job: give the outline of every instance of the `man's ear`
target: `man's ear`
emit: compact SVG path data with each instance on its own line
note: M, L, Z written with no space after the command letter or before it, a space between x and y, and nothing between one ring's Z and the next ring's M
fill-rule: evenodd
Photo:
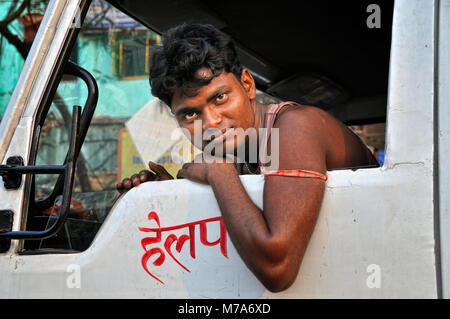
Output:
M241 83L246 91L249 98L251 100L255 99L256 95L256 89L254 80L251 74L248 70L244 68L242 71L241 78Z

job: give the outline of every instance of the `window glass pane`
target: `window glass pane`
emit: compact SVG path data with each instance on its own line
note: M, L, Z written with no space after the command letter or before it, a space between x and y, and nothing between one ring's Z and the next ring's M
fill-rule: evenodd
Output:
M61 81L58 88L44 123L41 129L36 160L36 165L62 165L68 151L72 114L72 105L84 105L87 95L87 91L83 82L77 79L66 80ZM36 199L40 199L44 198L50 194L59 175L49 175L39 174L35 176L35 195ZM83 154L81 154L81 161L83 161Z

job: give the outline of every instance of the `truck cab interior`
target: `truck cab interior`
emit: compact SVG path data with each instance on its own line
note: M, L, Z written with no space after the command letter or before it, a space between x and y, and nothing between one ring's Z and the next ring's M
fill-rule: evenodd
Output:
M321 0L317 1L297 1L294 6L291 1L279 1L275 3L267 1L213 1L191 0L181 2L174 0L152 2L128 0L109 0L110 3L157 33L163 33L172 26L186 22L205 23L212 24L232 37L237 45L243 65L250 70L260 90L283 100L292 100L303 104L316 106L326 110L347 125L355 125L384 122L386 118L386 103L393 8L393 1L377 1L378 8L371 9L371 1L346 2ZM371 21L371 13L378 14L379 23Z

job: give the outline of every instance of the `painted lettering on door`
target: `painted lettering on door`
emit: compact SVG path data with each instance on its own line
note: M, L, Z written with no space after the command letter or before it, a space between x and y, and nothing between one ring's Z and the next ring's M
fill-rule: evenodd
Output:
M163 284L165 283L151 273L147 264L150 257L158 253L158 257L151 263L155 266L162 266L166 257L166 253L181 267L186 271L191 272L173 255L172 246L176 241L175 250L180 253L186 241L189 241L190 255L194 260L196 258L195 249L195 231L198 225L200 233L200 242L206 246L212 246L219 245L221 253L224 257L228 258L227 251L227 236L226 229L222 217L216 217L179 225L166 227L161 227L159 217L157 213L153 211L148 214L148 221L155 221L158 227L154 228L149 228L139 227L139 231L155 234L151 237L146 237L141 240L141 245L145 252L141 259L141 263L144 269L151 277ZM214 222L220 222L220 234L218 240L211 242L207 240L207 224ZM178 236L169 232L187 227L189 234L185 234ZM152 246L158 243L162 243L163 232L166 236L161 248L161 247Z

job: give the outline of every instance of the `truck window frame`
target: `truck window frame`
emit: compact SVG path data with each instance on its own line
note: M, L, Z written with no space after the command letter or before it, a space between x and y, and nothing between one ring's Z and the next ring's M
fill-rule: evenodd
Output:
M44 122L51 105L59 84L63 79L65 66L70 57L81 28L76 26L69 29L60 52L50 75L50 79L46 85L42 99L39 104L32 130L32 141L28 159L29 157L28 165L35 165L40 135L40 129ZM24 202L22 213L21 211L22 217L21 229L26 230L28 216L35 202L35 180L34 175L25 175ZM81 0L80 3L78 12L81 25L84 20L91 3L91 0ZM21 252L24 246L24 240L19 240L18 251Z

